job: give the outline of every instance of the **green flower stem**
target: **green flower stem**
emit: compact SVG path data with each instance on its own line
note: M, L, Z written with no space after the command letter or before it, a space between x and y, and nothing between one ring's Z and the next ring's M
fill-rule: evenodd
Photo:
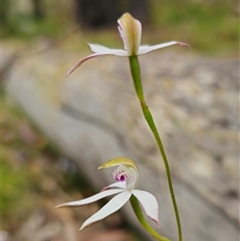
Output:
M162 236L155 231L146 221L142 212L141 208L137 199L133 194L130 199L131 204L136 215L139 221L146 230L155 238L160 241L170 241L170 240Z
M178 230L178 235L179 241L182 241L182 234L180 218L176 201L173 187L172 182L170 168L168 162L162 142L156 126L153 119L152 115L145 101L143 91L141 79L140 68L137 56L130 56L129 59L130 67L133 80L135 89L138 97L141 104L142 110L145 118L155 138L157 143L164 162L167 175L167 178L171 197L175 213Z

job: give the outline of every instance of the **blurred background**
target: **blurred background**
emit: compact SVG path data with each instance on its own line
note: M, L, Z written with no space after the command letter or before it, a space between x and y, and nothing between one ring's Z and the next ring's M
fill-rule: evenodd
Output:
M191 43L200 54L214 54L237 55L236 46L238 39L238 21L239 9L238 2L234 0L226 1L192 1L182 0L177 5L175 1L139 0L120 0L113 1L109 0L95 1L74 0L66 2L67 1L21 0L17 1L7 0L3 0L1 6L3 29L2 35L4 39L12 40L33 41L37 38L59 39L61 36L70 39L67 35L76 32L84 31L84 35L89 34L97 35L100 39L105 37L107 32L100 34L94 34L99 30L109 30L106 40L111 41L115 32L111 34L111 30L115 31L116 21L124 12L128 11L142 22L144 26L148 26L144 30L144 37L160 41L168 36L169 40L177 38ZM152 29L158 30L161 25L160 31L152 31Z
M74 145L78 140L73 135L66 136L62 134L64 127L56 121L66 117L50 115L55 111L62 113L62 104L67 103L68 114L79 128L86 128L80 124L82 116L88 121L88 117L77 108L86 105L90 114L104 116L103 120L98 120L97 126L105 126L104 119L109 120L112 135L118 135L124 129L128 133L130 120L134 120L140 131L144 122L136 122L142 113L132 110L139 107L135 97L129 102L129 110L121 109L122 102L117 106L122 124L117 123L111 115L116 116L114 107L107 107L117 89L118 93L130 91L126 98L133 95L133 88L130 82L130 75L122 74L128 71L127 60L124 66L120 60L106 59L106 67L99 59L89 64L89 69L79 71L67 84L64 75L78 59L90 53L86 42L97 43L110 47L123 48L117 30L117 19L125 12L129 12L143 23L142 43L153 44L175 40L188 43L192 50L171 50L169 56L165 50L162 58L156 59L160 53L150 55L150 62L143 62L143 67L150 72L143 71L143 80L148 78L153 87L146 84L146 93L160 125L162 115L170 118L176 114L180 119L172 119L174 124L169 127L169 123L163 124L163 135L169 151L179 157L179 147L184 141L186 150L191 140L183 133L199 131L196 138L194 153L201 153L199 157L208 160L196 165L191 162L190 166L205 173L194 179L196 186L187 186L194 180L181 177L187 175L191 177L194 173L187 163L193 160L185 156L187 166L181 167L172 162L175 181L181 180L177 195L188 197L186 189L198 191L199 183L205 183L207 192L201 196L195 195L200 201L204 196L211 204L210 209L214 209L229 225L233 240L239 232L239 221L236 215L239 203L238 181L238 116L239 44L239 2L234 0L181 0L177 2L173 0L67 0L1 0L2 38L1 84L1 177L2 181L1 190L1 241L48 241L91 241L132 241L149 240L144 232L139 232L133 220L120 211L83 232L78 232L81 223L103 205L103 201L81 209L55 210L55 206L63 202L87 197L99 191L96 178L97 163L84 165L92 158L98 158L100 163L112 158L122 150L131 157L147 157L151 160L156 154L154 147L150 146L146 154L138 153L141 146L138 140L141 136L128 134L120 136L128 147L109 151L109 156L101 153L100 158L94 150L78 153ZM94 65L96 70L94 78L98 79L102 75L110 80L104 84L109 86L115 73L127 80L127 84L113 84L114 90L100 84L101 80L91 85L107 93L99 98L93 87L86 86ZM186 240L227 240L219 238L220 227L216 227L209 237L203 232L192 231L194 239L187 238ZM179 112L167 106L168 112L161 113L161 103L170 102L179 105ZM216 142L206 143L207 137L203 139L206 146L202 147L201 136L202 130L213 135ZM204 122L198 121L189 127L187 122L196 112L199 118L205 117ZM192 80L189 86L173 80L176 78ZM91 131L77 133L81 140L89 137ZM170 237L172 226L166 221L165 235ZM124 112L134 113L132 119L128 117L124 125ZM159 102L152 97L160 94L164 97ZM199 103L190 103L194 96L199 97ZM143 163L142 169L151 170L153 164L146 167ZM190 227L186 221L185 232L190 233ZM154 63L161 63L160 68L154 69ZM96 103L88 104L91 98L96 98ZM207 171L211 168L217 172L213 175ZM218 181L211 187L215 174ZM100 183L106 185L104 178L100 176ZM175 155L170 153L171 160L176 161ZM99 100L106 109L98 107ZM195 81L199 84L196 91L196 86L191 85ZM156 87L160 92L150 92ZM165 95L169 90L173 97ZM165 61L173 66L164 66ZM158 78L163 78L162 87ZM181 176L182 168L187 171ZM128 144L129 137L133 144ZM175 142L171 141L177 134ZM189 217L183 214L183 219ZM85 92L79 93L80 88ZM81 87L82 80L86 80ZM209 145L212 149L208 153Z

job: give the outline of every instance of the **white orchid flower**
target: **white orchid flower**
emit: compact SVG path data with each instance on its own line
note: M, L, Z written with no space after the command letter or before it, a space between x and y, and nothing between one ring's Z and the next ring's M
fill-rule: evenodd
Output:
M80 60L76 63L74 67L69 70L66 76L70 75L71 73L87 60L103 55L112 55L124 57L129 56L133 56L145 54L152 51L170 46L174 45L189 46L185 43L173 41L152 46L145 45L140 47L142 32L142 27L140 22L132 17L129 13L125 13L118 21L118 29L124 45L124 49L112 49L96 44L88 44L94 53Z
M99 193L88 198L77 201L69 202L60 205L55 208L57 208L77 206L81 206L92 203L103 198L116 194L118 194L110 200L110 201L97 212L94 214L83 223L80 229L81 230L94 223L101 220L120 209L130 198L133 194L137 198L147 216L149 217L158 224L158 203L155 197L151 194L145 191L135 189L137 184L138 178L139 173L137 167L133 161L127 158L116 158L100 166L98 169L111 167L119 165L113 172L113 177L117 182L110 185L106 187Z

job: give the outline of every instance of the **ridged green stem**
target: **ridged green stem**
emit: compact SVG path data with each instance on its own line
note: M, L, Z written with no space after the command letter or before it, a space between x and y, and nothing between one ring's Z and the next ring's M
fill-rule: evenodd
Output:
M129 59L130 67L133 80L135 89L141 105L142 111L147 122L155 138L161 154L163 159L167 175L167 178L171 197L175 213L178 230L178 235L179 241L182 241L182 234L180 218L176 201L173 187L172 182L170 168L168 162L162 142L156 126L153 119L152 115L145 101L142 85L141 78L140 68L137 56L130 56Z

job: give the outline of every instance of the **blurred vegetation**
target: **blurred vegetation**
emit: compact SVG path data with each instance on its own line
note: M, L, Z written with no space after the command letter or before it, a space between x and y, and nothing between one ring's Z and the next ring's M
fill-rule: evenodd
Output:
M43 35L51 37L55 37L60 34L74 22L72 11L73 11L73 7L70 1L58 0L60 1L48 0L50 1L41 0L41 8L43 13L41 17L35 16L34 12L33 1L31 0L24 1L22 0L17 1L13 0L2 0L1 7L1 12L2 16L3 27L2 31L3 37L14 37L26 39L38 36Z
M150 19L150 26L144 26L144 43L155 43L163 41L177 40L189 43L195 52L211 55L238 55L239 37L239 13L237 1L233 0L226 1L224 0L213 0L209 1L197 0L182 0L177 2L173 0L151 0ZM39 18L34 17L33 11L31 10L32 6L18 6L14 0L3 0L2 9L4 23L3 34L4 38L14 38L27 39L39 36L53 37L63 36L77 28L78 26L75 21L73 11L73 1L64 1L42 0L43 17ZM105 36L109 36L109 28L108 30L97 33ZM97 39L91 39L91 41L97 41ZM116 35L116 29L114 28L114 32ZM108 42L112 42L110 37Z
M73 162L62 156L60 151L47 139L9 98L1 91L0 97L1 107L1 155L1 213L3 218L2 229L13 233L34 210L44 208L50 199L53 203L55 198L60 198L66 189L68 193L76 193L75 195L80 192L86 195L90 195L94 192L92 188L78 168ZM51 204L53 208L59 202L55 201L55 204Z
M239 36L239 10L237 1L232 0L228 1L221 0L201 1L196 0L192 1L186 0L181 0L176 5L176 1L168 0L159 1L155 0L153 4L152 12L153 22L155 26L160 26L161 34L170 35L175 39L187 42L195 49L199 52L207 53L228 52L238 56Z

